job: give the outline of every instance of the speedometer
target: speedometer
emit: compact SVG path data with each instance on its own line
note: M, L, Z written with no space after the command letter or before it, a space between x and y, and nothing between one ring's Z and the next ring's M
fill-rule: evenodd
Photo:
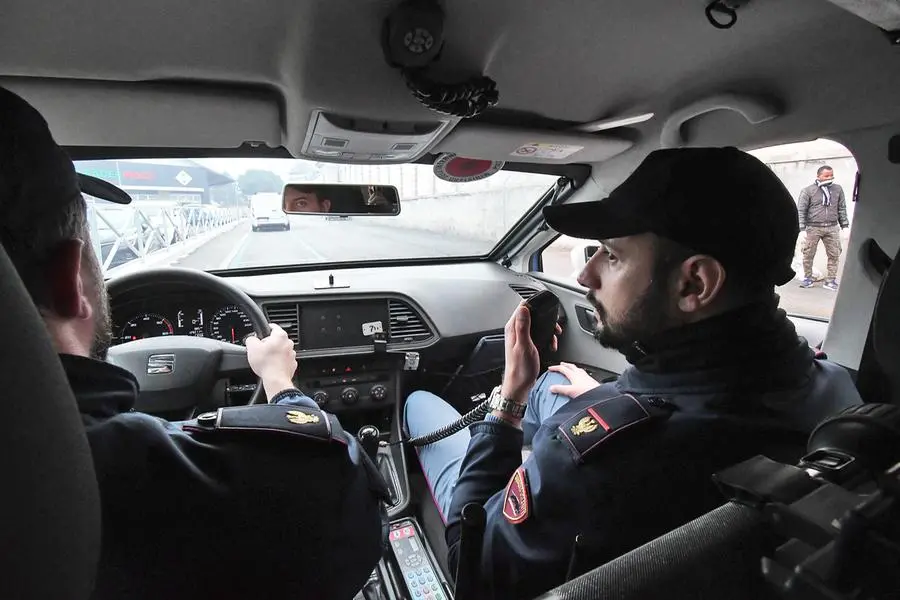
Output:
M122 343L153 337L171 335L175 332L172 323L162 316L154 313L145 313L137 316L127 321L122 329L120 337Z
M239 307L234 305L230 305L221 308L215 312L209 322L211 337L223 341L239 344L243 344L246 337L254 331L251 321Z

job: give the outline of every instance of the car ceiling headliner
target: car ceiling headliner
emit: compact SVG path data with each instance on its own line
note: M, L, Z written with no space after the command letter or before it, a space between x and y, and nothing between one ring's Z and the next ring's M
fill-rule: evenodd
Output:
M446 2L446 46L436 72L454 78L484 73L497 80L501 104L480 120L487 121L528 113L561 125L647 111L658 116L629 132L653 147L665 117L685 104L721 92L759 94L775 99L784 109L781 117L754 127L733 113L716 112L696 119L684 127L691 144L732 144L746 147L815 137L900 121L900 47L892 47L881 30L824 0L751 0L739 13L737 25L729 30L713 29L702 12L708 0L493 0ZM194 0L92 0L45 2L6 0L0 31L0 77L72 78L107 81L208 83L219 95L234 89L258 90L278 101L281 143L295 155L303 141L311 111L317 108L382 120L426 119L435 116L413 100L398 73L384 63L379 41L382 20L396 3L370 0ZM143 139L147 126L132 131L133 146L158 145ZM190 127L183 129L184 147L201 146ZM73 99L69 118L77 119L80 108Z

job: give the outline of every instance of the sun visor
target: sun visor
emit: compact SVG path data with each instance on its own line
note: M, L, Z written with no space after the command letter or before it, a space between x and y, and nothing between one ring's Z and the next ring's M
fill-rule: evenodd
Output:
M602 162L629 149L634 143L611 135L606 135L512 128L478 123L461 122L437 147L435 152L450 153L475 159L515 162L555 164L590 163Z
M275 148L282 145L280 103L274 93L239 90L190 84L158 84L134 82L111 82L29 78L0 78L0 85L20 95L40 111L47 121L56 140L61 146L221 148L236 148L247 142L259 142Z

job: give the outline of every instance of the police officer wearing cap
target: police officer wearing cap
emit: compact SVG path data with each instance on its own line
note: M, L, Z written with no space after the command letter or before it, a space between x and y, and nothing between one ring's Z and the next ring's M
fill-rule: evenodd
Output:
M177 424L132 411L139 387L132 373L103 361L111 339L108 301L101 270L88 238L85 203L72 162L54 141L43 117L21 98L0 87L0 238L43 316L74 391L92 450L102 503L102 550L93 597L114 599L353 598L364 585L383 552L385 483L354 437L344 432L337 420L292 386L291 378L297 366L292 340L275 324L268 338L247 340L249 366L260 377L270 404L222 411L195 421ZM99 181L81 178L91 192L117 200Z
M505 327L506 363L502 384L492 396L492 412L468 429L420 450L419 459L445 523L451 570L458 559L461 510L470 502L484 505L487 515L480 574L482 595L494 598L528 598L624 553L712 509L723 501L710 480L713 472L758 454L791 461L799 457L811 430L822 418L861 401L846 370L818 358L779 308L773 287L789 281L798 225L795 203L777 177L757 159L734 148L656 150L606 200L545 208L548 224L564 235L597 240L603 245L578 276L599 321L594 337L604 346L622 352L631 365L614 381L602 384L574 365L562 363L539 377L538 353L529 336L529 311L519 306ZM405 424L410 436L422 435L458 418L456 410L429 392L414 392L406 401Z

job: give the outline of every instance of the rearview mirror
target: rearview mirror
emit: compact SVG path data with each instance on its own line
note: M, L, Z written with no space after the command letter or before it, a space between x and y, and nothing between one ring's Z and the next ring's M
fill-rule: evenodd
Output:
M319 214L326 213L334 215L372 215L395 216L400 213L399 193L394 186L339 184L289 183L283 188L282 199L283 211L288 214Z

